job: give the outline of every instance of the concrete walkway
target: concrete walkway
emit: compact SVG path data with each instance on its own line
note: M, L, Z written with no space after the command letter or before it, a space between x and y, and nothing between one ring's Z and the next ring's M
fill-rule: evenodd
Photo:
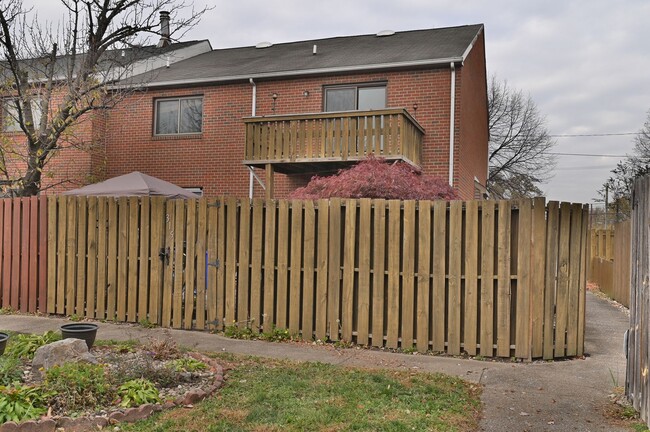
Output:
M480 427L484 431L626 431L606 423L602 411L615 384L624 386L625 372L625 360L623 352L623 334L628 326L628 319L624 311L607 301L587 293L587 306L585 350L589 354L587 359L529 364L468 360L443 357L397 354L375 350L353 349L335 349L332 345L320 346L301 343L270 343L259 341L242 341L202 332L142 328L134 325L101 323L97 338L123 340L132 339L145 340L149 337L162 337L167 332L181 345L204 351L217 351L302 361L314 361L347 366L440 372L459 376L485 385L483 394L484 416ZM0 315L0 329L22 332L42 333L48 330L56 330L60 325L69 321L58 318L15 315Z

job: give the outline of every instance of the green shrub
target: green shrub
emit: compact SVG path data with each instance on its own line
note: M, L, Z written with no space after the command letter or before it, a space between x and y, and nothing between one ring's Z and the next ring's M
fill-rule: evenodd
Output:
M170 363L170 367L175 371L178 372L195 372L201 370L205 370L208 366L206 364L200 361L196 360L192 358L182 358L174 360Z
M17 385L11 386L0 386L0 424L10 421L19 422L26 420L37 418L46 413L47 400L51 395L38 387L30 387Z
M62 365L53 367L46 371L45 377L44 388L56 395L54 399L54 404L63 408L66 412L95 407L110 402L114 399L114 393L109 382L106 377L104 366L85 363L66 363Z
M27 358L32 359L37 349L45 345L55 341L60 340L60 336L52 331L46 331L43 335L29 334L19 334L12 338L7 348L6 353L10 356L17 358Z
M253 332L250 326L240 327L234 323L233 325L225 327L224 332L224 336L235 339L239 339L248 340L254 339L256 335Z
M143 379L137 379L126 382L118 388L118 395L121 399L120 406L125 407L131 407L149 403L157 403L161 402L158 390L151 381Z
M269 332L265 332L260 334L259 339L272 342L279 342L293 339L290 332L288 329L279 329L274 326Z
M0 385L4 386L8 386L16 382L20 382L22 377L22 366L20 361L18 358L6 356L0 356Z

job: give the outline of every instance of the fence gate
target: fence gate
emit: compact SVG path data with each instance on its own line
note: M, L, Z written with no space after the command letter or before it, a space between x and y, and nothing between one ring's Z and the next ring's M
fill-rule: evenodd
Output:
M206 329L217 323L217 317L223 317L223 311L218 311L216 293L217 275L221 268L216 241L218 232L223 235L224 229L218 218L219 201L210 200L167 200L163 198L142 199L135 197L58 197L49 197L48 270L48 313L83 316L91 318L157 324L165 327Z

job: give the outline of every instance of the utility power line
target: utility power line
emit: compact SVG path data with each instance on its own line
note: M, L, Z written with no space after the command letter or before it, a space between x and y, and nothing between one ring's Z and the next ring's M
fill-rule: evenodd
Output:
M558 138L584 137L596 137L619 136L628 136L641 135L643 132L625 132L623 133L604 133L582 134L555 134L549 135L549 137Z
M632 156L627 155L623 155L601 154L579 153L573 153L551 152L546 152L546 153L551 155L572 156L593 157L602 157L623 158L627 158Z

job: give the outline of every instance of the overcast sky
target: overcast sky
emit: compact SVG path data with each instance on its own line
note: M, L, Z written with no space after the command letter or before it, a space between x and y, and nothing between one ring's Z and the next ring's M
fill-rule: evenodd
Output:
M385 29L398 31L481 23L485 24L486 50L488 72L508 81L509 85L530 94L546 119L549 132L554 135L573 134L604 134L636 132L642 127L650 106L650 49L647 44L650 0L550 0L540 1L470 0L282 0L206 1L196 0L196 5L209 4L217 6L183 39L209 39L214 49L253 45L261 41L282 42L348 35L369 34ZM551 200L590 202L620 158L559 156L554 178L542 188ZM632 136L557 138L556 152L572 153L624 155L633 149ZM55 16L52 0L31 0L42 16Z

